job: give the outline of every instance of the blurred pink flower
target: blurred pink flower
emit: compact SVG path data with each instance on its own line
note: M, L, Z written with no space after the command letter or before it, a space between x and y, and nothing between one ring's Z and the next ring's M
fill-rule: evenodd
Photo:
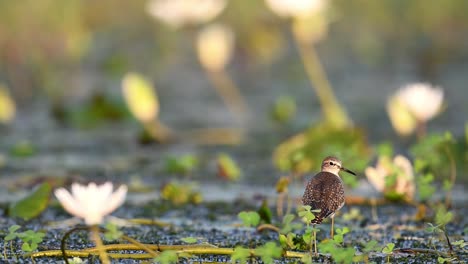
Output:
M376 167L366 167L365 172L366 176L370 183L380 192L387 194L395 194L406 197L408 200L412 200L414 196L415 190L413 167L410 161L405 157L401 155L396 155L393 160L386 156L379 157ZM390 176L395 176L395 182L389 185L386 178Z
M122 205L125 200L127 189L125 185L120 186L115 192L112 192L113 188L113 184L110 181L98 186L94 183L91 183L87 186L73 183L71 187L71 193L63 188L56 189L54 193L56 197L66 211L73 215L84 219L87 225L94 225L102 223L104 217L109 214Z
M179 28L188 24L195 24L207 22L221 13L227 4L227 0L150 0L147 4L146 11L154 17L175 28Z

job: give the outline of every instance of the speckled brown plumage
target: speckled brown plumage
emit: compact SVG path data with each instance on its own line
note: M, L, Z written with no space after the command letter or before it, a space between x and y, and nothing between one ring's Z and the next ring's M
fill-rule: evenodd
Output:
M312 224L320 224L326 218L332 216L344 205L345 199L343 182L340 177L332 173L322 171L315 176L308 182L302 199L303 205L310 205L312 209L320 209L321 211L315 214L315 218L312 222Z

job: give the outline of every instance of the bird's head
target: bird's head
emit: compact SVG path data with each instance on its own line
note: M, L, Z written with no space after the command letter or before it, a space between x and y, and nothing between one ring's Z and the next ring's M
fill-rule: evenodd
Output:
M321 170L322 171L329 172L338 175L338 173L342 170L354 175L356 175L355 173L343 167L342 168L342 164L341 160L335 157L331 156L329 156L324 159L322 163Z

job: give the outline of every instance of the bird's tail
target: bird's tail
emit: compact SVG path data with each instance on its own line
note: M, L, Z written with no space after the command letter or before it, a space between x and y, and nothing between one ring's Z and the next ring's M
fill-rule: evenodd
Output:
M311 224L321 224L323 220L323 217L319 215L314 216L316 217L311 221Z

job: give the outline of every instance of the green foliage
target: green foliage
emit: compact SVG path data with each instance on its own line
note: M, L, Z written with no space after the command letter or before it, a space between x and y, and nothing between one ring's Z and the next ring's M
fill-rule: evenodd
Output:
M234 251L231 256L231 263L235 263L246 264L248 259L250 256L250 250L242 247L240 246L236 246L238 247L235 247Z
M188 154L177 157L168 157L166 160L165 167L165 171L169 173L178 174L189 174L193 172L199 165L199 161L197 157L193 155L189 154Z
M437 226L445 227L445 225L452 221L453 217L453 213L449 211L448 212L444 206L439 206L437 209L435 218L435 222Z
M330 155L334 155L340 158L343 162L344 166L353 170L358 171L363 171L370 159L371 152L363 131L357 128L335 129L322 124L311 127L308 131L297 135L280 144L276 149L274 155L274 161L276 166L283 171L290 171L301 174L311 171L319 171L323 158ZM356 182L348 175L344 176L347 173L343 173L343 178L346 184L353 184Z
M382 247L380 246L376 240L371 240L367 242L362 250L363 252L367 254L371 252L377 251L381 251Z
M116 100L105 94L101 93L97 93L92 96L88 102L71 109L65 109L65 122L71 123L74 126L85 129L98 127L111 121L120 121L129 118L130 116L125 106L124 102Z
M387 255L392 254L395 247L395 244L393 243L387 243L383 249L382 248L382 253L387 254Z
M361 220L365 218L358 207L351 207L349 211L348 212L343 214L343 220L347 221L356 220Z
M174 264L178 263L178 256L176 252L177 251L168 250L160 253L160 255L154 258L154 262L156 263L165 264Z
M279 234L279 241L283 249L296 249L297 246L295 242L296 235L292 233L287 233L286 235L284 234Z
M280 258L282 255L282 248L278 246L275 242L267 242L266 244L255 249L255 255L260 257L263 262L267 264L273 263L274 259L276 258Z
M123 234L124 233L120 230L119 229L117 225L111 222L107 222L105 226L106 232L104 233L104 237L106 241L115 241L121 238Z
M432 197L436 190L435 186L434 185L434 177L431 173L427 173L427 174L417 177L417 182L419 199L422 201L426 201L430 198Z
M296 104L295 99L289 96L281 96L276 99L276 100L271 111L271 116L273 120L281 124L283 124L288 122L292 119L293 119L296 114Z
M341 229L336 229L336 234L335 234L333 239L336 243L340 244L344 242L344 236L347 232L348 234L350 230L348 227L344 227Z
M21 226L17 225L13 225L8 228L9 233L5 236L4 240L6 241L10 241L20 236L17 235L20 233L15 232L21 228Z
M315 219L314 211L315 212L320 212L320 209L312 210L311 211L311 206L307 205L303 206L302 206L298 212L298 216L300 217L302 221L308 225L309 225L311 221Z
M451 257L446 257L446 258L439 256L437 259L438 263L442 263L440 264L447 263L452 263L452 262L457 260L457 258Z
M198 242L198 239L194 237L186 237L179 239L185 243L190 244L194 244Z
M189 203L197 204L202 201L202 197L201 193L196 190L196 184L181 183L174 181L169 183L164 186L161 192L161 198L170 202L175 205L181 205Z
M460 247L460 249L465 249L463 248L468 247L468 242L466 242L463 240L459 240L454 242L453 241L452 245Z
M45 233L41 232L36 232L32 230L27 230L24 232L15 232L20 229L20 225L13 225L8 229L9 231L8 235L3 239L6 241L12 241L17 238L21 240L22 241L22 245L21 247L24 252L31 252L36 250L38 246L38 244L42 242L45 235Z
M376 148L376 151L379 157L382 156L392 157L394 153L394 150L392 144L389 142L382 142L384 143L380 143Z
M293 230L298 229L299 229L303 226L302 225L301 223L293 223L295 216L292 214L286 214L283 218L282 222L282 226L280 232L282 234L287 234Z
M19 217L25 220L29 220L36 217L46 209L48 205L49 199L51 192L51 187L49 183L45 182L40 185L33 190L29 195L22 199L10 205L9 210L9 215L12 217Z
M327 240L318 244L318 246L321 252L331 254L331 255L333 259L336 263L351 263L353 262L353 258L356 252L354 248L350 247L342 247L334 240Z
M415 170L422 172L426 172L428 171L433 173L436 175L447 175L450 171L450 161L448 156L447 151L454 153L455 149L455 142L450 132L446 132L443 134L432 134L419 140L415 145L411 146L410 151L413 156L418 158L419 160L423 160L425 166L418 166L417 169L415 164Z
M262 204L258 210L257 211L260 217L260 220L268 224L269 224L272 222L272 218L273 216L271 211L268 205L268 203L267 199L262 200Z
M23 140L16 142L16 144L12 146L10 150L10 154L15 157L29 157L35 155L37 151L36 152L36 148L30 141L26 140Z
M256 227L260 222L260 216L257 212L251 211L243 211L238 214L238 218L242 220L244 226L249 227Z
M225 153L219 153L217 159L218 175L224 179L231 181L236 181L240 179L241 174L241 170L237 163L236 162L232 157Z

